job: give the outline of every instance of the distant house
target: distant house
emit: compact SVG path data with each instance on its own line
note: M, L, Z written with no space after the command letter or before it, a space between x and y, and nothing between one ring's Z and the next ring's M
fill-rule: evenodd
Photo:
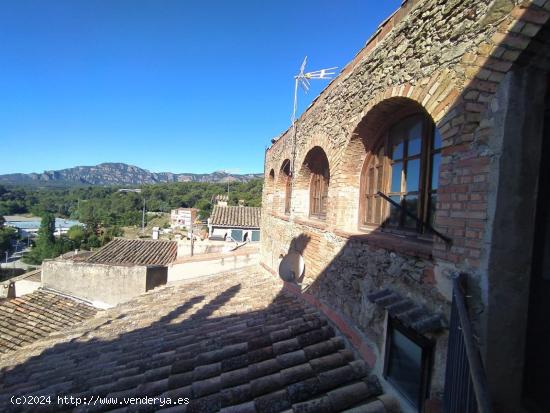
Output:
M211 202L214 205L223 206L227 206L228 204L229 199L228 195L220 194L213 196Z
M229 238L239 242L248 241L256 242L260 240L260 224L261 208L257 207L233 206L220 206L216 205L213 209L211 216L208 222L209 234L210 239L226 240Z
M171 228L189 228L192 222L194 222L197 218L198 213L198 209L194 208L179 208L171 210Z

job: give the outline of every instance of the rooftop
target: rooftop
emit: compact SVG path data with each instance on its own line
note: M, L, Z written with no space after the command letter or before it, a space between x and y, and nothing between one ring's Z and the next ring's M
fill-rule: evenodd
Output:
M228 273L205 280L170 285L142 295L129 302L98 314L69 330L61 331L19 350L9 357L0 358L0 405L10 406L9 397L20 395L71 395L75 397L139 397L190 398L190 403L166 411L243 413L248 412L377 412L394 411L390 399L382 396L379 383L369 372L365 362L357 359L317 310L295 297L281 291L281 281L254 267L235 273ZM120 408L103 404L101 410ZM147 406L151 412L160 406Z
M176 260L177 252L177 241L143 240L134 240L118 238L110 242L98 251L87 258L85 262L104 264L122 264L145 265L166 265Z
M231 227L254 228L260 228L260 222L261 208L257 207L233 206L214 206L211 216L211 224L216 226Z
M38 290L30 294L17 298L0 301L0 355L8 353L13 354L13 351L48 335L53 332L59 331L76 324L96 314L96 309L90 305L62 295L46 290Z

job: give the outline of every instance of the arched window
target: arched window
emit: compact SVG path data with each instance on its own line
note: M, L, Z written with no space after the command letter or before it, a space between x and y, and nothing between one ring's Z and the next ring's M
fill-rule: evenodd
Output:
M311 174L310 187L310 216L319 219L325 219L326 216L328 191L330 178L329 165L328 160L324 151L320 147L316 147L307 155L307 163Z
M290 214L291 206L292 184L290 168L290 162L288 159L283 162L281 169L281 179L283 180L282 184L284 185L284 214Z
M366 226L425 232L424 226L405 213L405 209L412 213L422 221L433 224L437 194L439 169L440 165L441 137L430 117L426 113L407 117L390 128L380 144L367 159L364 170L363 191L364 203L362 223ZM377 195L379 191L385 194L403 208L399 209Z

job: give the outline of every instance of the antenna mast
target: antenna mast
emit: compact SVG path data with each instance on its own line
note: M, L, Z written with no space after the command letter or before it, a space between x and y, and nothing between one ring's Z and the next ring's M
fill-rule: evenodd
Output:
M331 79L335 74L334 70L338 67L332 67L310 72L304 72L307 61L307 57L306 55L300 68L300 72L294 77L295 81L294 93L293 110L291 119L292 125L292 159L290 171L291 177L294 176L296 149L296 115L298 103L298 85L307 93L310 87L309 79Z

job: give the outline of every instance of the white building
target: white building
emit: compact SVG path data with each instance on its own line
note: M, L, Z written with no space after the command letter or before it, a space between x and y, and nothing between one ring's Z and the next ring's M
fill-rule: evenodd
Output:
M171 210L171 228L175 229L176 228L189 228L191 225L191 223L196 221L198 213L198 209L194 208L179 208Z
M260 240L260 222L261 208L257 207L233 206L221 206L215 205L210 218L208 221L209 233L209 238L213 240L226 240L230 238L238 242L248 241L252 242L256 242Z

